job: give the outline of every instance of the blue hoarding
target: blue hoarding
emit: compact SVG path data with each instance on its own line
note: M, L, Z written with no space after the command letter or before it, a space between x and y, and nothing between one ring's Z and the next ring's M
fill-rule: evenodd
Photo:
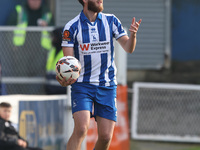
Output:
M19 104L19 127L20 135L26 139L27 140L28 140L30 146L35 146L43 148L50 150L60 150L64 148L66 142L64 130L64 113L65 109L64 104L64 100L47 100L43 101L20 101Z
M200 60L200 45L199 38L200 32L199 28L200 24L200 1L198 0L173 0L172 3L172 60L185 61L193 61Z

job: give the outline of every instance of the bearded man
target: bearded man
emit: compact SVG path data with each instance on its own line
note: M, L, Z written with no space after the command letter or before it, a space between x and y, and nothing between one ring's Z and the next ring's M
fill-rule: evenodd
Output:
M118 18L112 14L106 14L102 13L103 9L103 0L79 0L83 7L83 9L80 14L66 24L63 31L62 48L65 56L75 56L80 62L82 67L79 78L76 80L70 78L66 81L64 77L62 81L57 77L58 82L63 86L71 85L71 95L72 111L75 125L72 135L67 144L67 150L80 150L81 144L87 133L90 121L90 117L95 117L98 129L98 139L95 146L95 150L108 150L113 134L115 123L117 120L116 95L116 89L117 85L116 78L116 69L114 61L114 53L113 38L115 38L127 53L131 53L135 50L136 42L136 36L141 20L141 19L136 23L134 17L129 30L130 32L130 36L125 32Z

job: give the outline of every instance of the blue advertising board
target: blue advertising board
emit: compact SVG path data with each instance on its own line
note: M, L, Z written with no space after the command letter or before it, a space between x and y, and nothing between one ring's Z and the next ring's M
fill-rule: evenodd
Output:
M172 3L172 60L183 61L195 61L200 60L200 47L199 36L200 32L199 28L200 24L200 1L198 0L173 0Z
M60 150L64 148L66 142L64 137L66 136L64 132L64 113L65 111L64 100L46 100L42 101L20 101L19 104L19 129L20 135L28 141L30 146L39 147L50 150Z

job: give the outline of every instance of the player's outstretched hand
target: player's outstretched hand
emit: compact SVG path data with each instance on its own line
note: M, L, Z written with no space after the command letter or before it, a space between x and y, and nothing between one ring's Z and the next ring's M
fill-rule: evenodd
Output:
M142 19L141 19L137 22L135 21L135 17L133 17L131 26L130 27L129 31L132 33L133 33L134 36L136 36L136 34L142 21Z
M66 86L71 85L76 82L77 79L73 79L70 77L66 82L66 77L64 77L61 81L57 75L56 77L57 81L59 82L61 86L65 87Z

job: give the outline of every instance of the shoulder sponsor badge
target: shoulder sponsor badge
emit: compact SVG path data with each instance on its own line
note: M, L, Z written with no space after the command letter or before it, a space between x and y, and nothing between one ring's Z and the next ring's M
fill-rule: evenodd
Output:
M70 32L67 30L66 29L63 33L63 40L66 41L70 41L71 40L70 36Z

